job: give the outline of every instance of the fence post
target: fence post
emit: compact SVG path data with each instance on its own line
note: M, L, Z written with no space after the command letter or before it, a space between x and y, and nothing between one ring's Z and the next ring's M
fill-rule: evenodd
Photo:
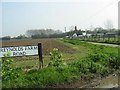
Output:
M43 64L42 53L42 45L39 41L38 45L38 49L39 61L39 69L42 68L43 68Z

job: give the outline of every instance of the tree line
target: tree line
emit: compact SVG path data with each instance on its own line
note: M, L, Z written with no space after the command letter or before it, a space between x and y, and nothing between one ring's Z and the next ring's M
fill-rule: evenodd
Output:
M107 30L109 29L105 29L101 27L98 27L94 28L94 30L89 30L91 29L87 30L88 29L84 30L79 29L77 30L76 28L76 31L74 27L74 29L67 32L63 32L59 30L47 29L37 29L27 30L25 34L24 35L20 35L15 37L7 36L5 36L1 38L0 39L3 40L18 39L32 39L47 38L62 38L67 36L71 36L75 33L78 35L82 35L83 33L84 32L93 34L91 35L96 35L100 33L103 33L104 35L108 33L117 33L115 34L120 35L120 30L114 28Z

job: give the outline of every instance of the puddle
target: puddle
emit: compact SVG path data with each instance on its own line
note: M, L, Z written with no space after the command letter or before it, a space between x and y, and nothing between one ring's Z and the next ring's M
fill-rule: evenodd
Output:
M118 87L119 85L118 84L118 80L119 76L116 74L112 74L114 75L111 75L101 80L99 84L95 87L93 88L109 88Z

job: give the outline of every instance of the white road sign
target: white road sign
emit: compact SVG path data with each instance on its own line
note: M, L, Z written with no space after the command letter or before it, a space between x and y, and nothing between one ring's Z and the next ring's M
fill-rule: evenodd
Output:
M7 54L9 51L11 54L11 56L23 56L34 55L38 55L38 46L18 46L14 47L4 47L0 48L0 57L4 57L4 54Z

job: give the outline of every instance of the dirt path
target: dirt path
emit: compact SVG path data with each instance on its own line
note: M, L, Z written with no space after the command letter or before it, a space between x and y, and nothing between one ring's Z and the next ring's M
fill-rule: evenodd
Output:
M110 90L108 89L112 88L110 89L115 88L115 89L116 90L116 89L119 90L118 87L120 87L119 84L120 77L118 76L120 76L120 72L118 71L114 72L114 73L102 78L102 77L99 76L95 78L90 80L91 81L86 80L88 81L84 80L80 80L74 81L68 84L57 85L57 86L51 88L81 88L79 89L83 88L87 88L89 90L96 90L98 88L102 88L100 89L104 88L102 89L104 90L105 87L107 89L105 90Z
M110 75L104 79L101 80L99 84L94 87L96 88L109 88L118 87L118 75L116 74L112 74L114 75Z
M118 47L119 45L112 44L102 43L91 42L87 42L90 43L100 45L110 46L114 47Z
M119 76L119 72L117 71L118 72L114 72L114 73L102 78L97 78L93 80L92 81L91 83L83 87L84 88L115 88L119 87L119 81L120 77Z
M120 70L116 70L113 74L111 74L106 77L102 78L98 85L97 85L93 88L118 88L119 87L120 89L120 82L119 84L120 76Z

